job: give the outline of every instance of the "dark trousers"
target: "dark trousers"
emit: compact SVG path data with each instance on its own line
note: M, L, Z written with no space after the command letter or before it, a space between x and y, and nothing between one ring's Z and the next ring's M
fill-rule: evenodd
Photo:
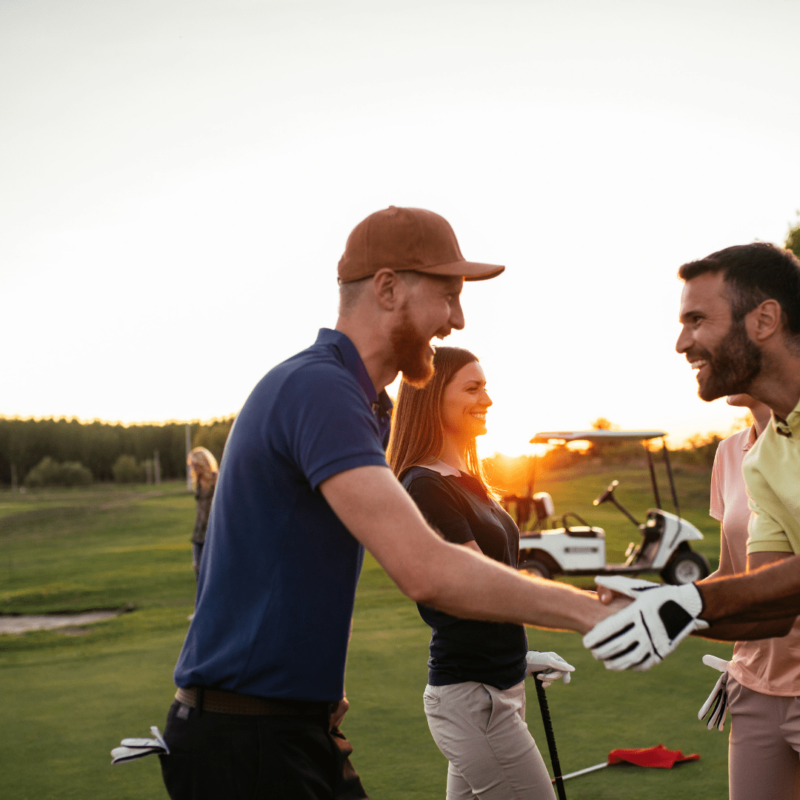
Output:
M160 756L163 779L172 800L325 800L363 800L367 796L349 759L352 747L339 730L329 731L328 715L302 716L252 716L198 711L175 701L169 711L164 735L171 753Z

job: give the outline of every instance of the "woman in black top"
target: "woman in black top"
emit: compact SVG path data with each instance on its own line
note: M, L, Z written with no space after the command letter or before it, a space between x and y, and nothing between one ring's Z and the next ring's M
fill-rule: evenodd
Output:
M477 797L493 800L555 797L546 767L525 722L525 675L538 671L546 685L562 676L566 684L573 668L554 653L528 652L525 628L520 625L460 619L419 604L420 615L432 627L428 684L423 698L432 736L449 762L447 800L461 800ZM486 433L485 413L491 404L483 371L474 354L460 348L438 347L434 357L434 378L422 389L403 382L398 395L388 456L390 464L429 522L448 541L471 548L513 568L518 564L519 532L511 517L498 505L484 479L476 448L476 437Z

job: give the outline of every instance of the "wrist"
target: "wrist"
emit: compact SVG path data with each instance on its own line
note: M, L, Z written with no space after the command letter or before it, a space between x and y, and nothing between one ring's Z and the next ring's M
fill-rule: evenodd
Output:
M700 617L705 611L705 603L701 588L694 583L690 583L680 587L686 596L686 607L688 612L699 622L707 624L705 620Z
M617 597L607 605L603 604L599 599L590 599L587 605L586 611L578 622L576 629L582 634L588 633L591 630L598 624L618 611L630 604L629 600Z
M708 604L706 591L707 593L708 586L701 582L693 584L698 594L701 606L701 609L697 616L710 624Z

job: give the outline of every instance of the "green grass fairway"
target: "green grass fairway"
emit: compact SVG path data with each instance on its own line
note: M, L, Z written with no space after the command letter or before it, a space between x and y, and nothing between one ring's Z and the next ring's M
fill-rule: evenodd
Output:
M0 613L47 613L130 606L134 611L85 628L0 636L0 686L4 710L0 739L3 766L2 797L17 800L108 798L120 800L166 797L156 757L111 768L109 751L125 736L145 736L153 723L162 727L174 691L171 674L186 631L195 593L189 538L194 516L194 499L180 483L154 488L101 486L78 490L0 493ZM692 639L651 673L609 673L582 648L578 634L529 630L531 647L557 651L578 668L570 685L553 685L547 693L563 771L569 772L604 761L610 749L662 745L702 757L668 771L618 765L566 782L568 798L723 798L727 796L727 734L709 733L695 716L718 675L699 661L706 651L728 658L731 646ZM352 709L342 726L355 747L353 761L373 799L444 798L446 763L430 738L422 707L429 632L412 605L368 556L359 588L346 683ZM590 467L569 477L540 482L535 488L552 492L558 513L575 509L592 524L607 527L610 553L617 559L636 530L612 507L592 508L591 501L613 477L620 477L619 499L639 518L650 502L644 490L647 475L626 469L603 473ZM684 515L708 535L698 548L716 565L718 526L707 517L708 471L680 473ZM549 759L534 688L528 691L528 722L549 766Z

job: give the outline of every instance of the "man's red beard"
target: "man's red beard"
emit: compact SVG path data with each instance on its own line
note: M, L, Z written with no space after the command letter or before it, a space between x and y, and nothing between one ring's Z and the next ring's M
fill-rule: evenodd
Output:
M423 388L434 374L432 350L428 339L421 335L414 326L408 314L407 309L403 309L399 324L392 330L390 338L395 360L395 365L402 374L405 381L416 388Z

